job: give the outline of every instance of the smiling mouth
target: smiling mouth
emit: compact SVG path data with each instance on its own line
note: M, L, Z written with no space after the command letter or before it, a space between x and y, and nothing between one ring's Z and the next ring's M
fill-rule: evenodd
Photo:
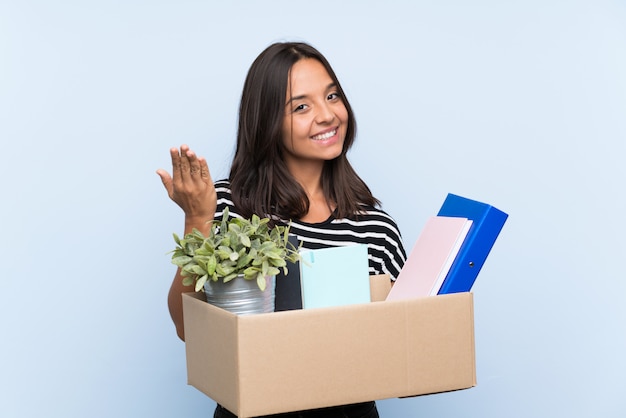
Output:
M329 139L337 134L337 129L333 129L333 130L328 132L311 137L312 140L316 140L316 141Z

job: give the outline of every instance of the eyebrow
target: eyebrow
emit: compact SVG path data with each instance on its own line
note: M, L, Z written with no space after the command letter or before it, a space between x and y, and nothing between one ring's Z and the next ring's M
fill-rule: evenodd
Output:
M292 97L290 99L286 101L286 105L287 105L294 101L303 99L307 97L307 95L302 95L298 96ZM337 87L337 84L333 82L331 82L326 88L327 91Z

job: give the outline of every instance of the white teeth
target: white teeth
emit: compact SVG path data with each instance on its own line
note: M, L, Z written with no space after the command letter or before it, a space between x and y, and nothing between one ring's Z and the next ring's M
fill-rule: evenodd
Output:
M311 138L314 140L324 140L329 138L335 135L337 131L335 130L323 134L317 135Z

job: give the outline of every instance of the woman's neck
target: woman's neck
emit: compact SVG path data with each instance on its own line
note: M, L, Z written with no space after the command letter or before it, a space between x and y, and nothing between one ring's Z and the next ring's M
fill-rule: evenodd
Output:
M296 180L304 190L309 200L309 211L300 220L304 222L313 223L319 223L327 220L335 208L334 202L329 202L325 196L322 184L322 177L323 165L311 166L298 165L297 167L290 167L290 171Z

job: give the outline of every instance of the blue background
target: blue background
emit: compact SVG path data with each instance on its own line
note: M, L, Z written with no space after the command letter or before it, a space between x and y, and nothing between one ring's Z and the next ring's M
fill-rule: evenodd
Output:
M0 417L208 417L215 403L186 383L184 346L176 337L166 307L166 296L174 270L166 253L174 247L171 233L182 231L182 213L167 197L154 170L169 167L168 148L186 142L208 159L214 178L225 177L232 156L238 102L245 74L254 57L273 40L306 40L319 48L331 61L357 114L359 134L350 159L398 222L409 250L427 218L435 214L448 191L489 203L511 214L474 288L478 387L465 391L407 399L392 399L378 402L382 417L625 417L626 288L624 271L626 116L626 4L622 1L328 1L302 2L114 1L4 1L0 2L0 120L2 199L0 263Z

